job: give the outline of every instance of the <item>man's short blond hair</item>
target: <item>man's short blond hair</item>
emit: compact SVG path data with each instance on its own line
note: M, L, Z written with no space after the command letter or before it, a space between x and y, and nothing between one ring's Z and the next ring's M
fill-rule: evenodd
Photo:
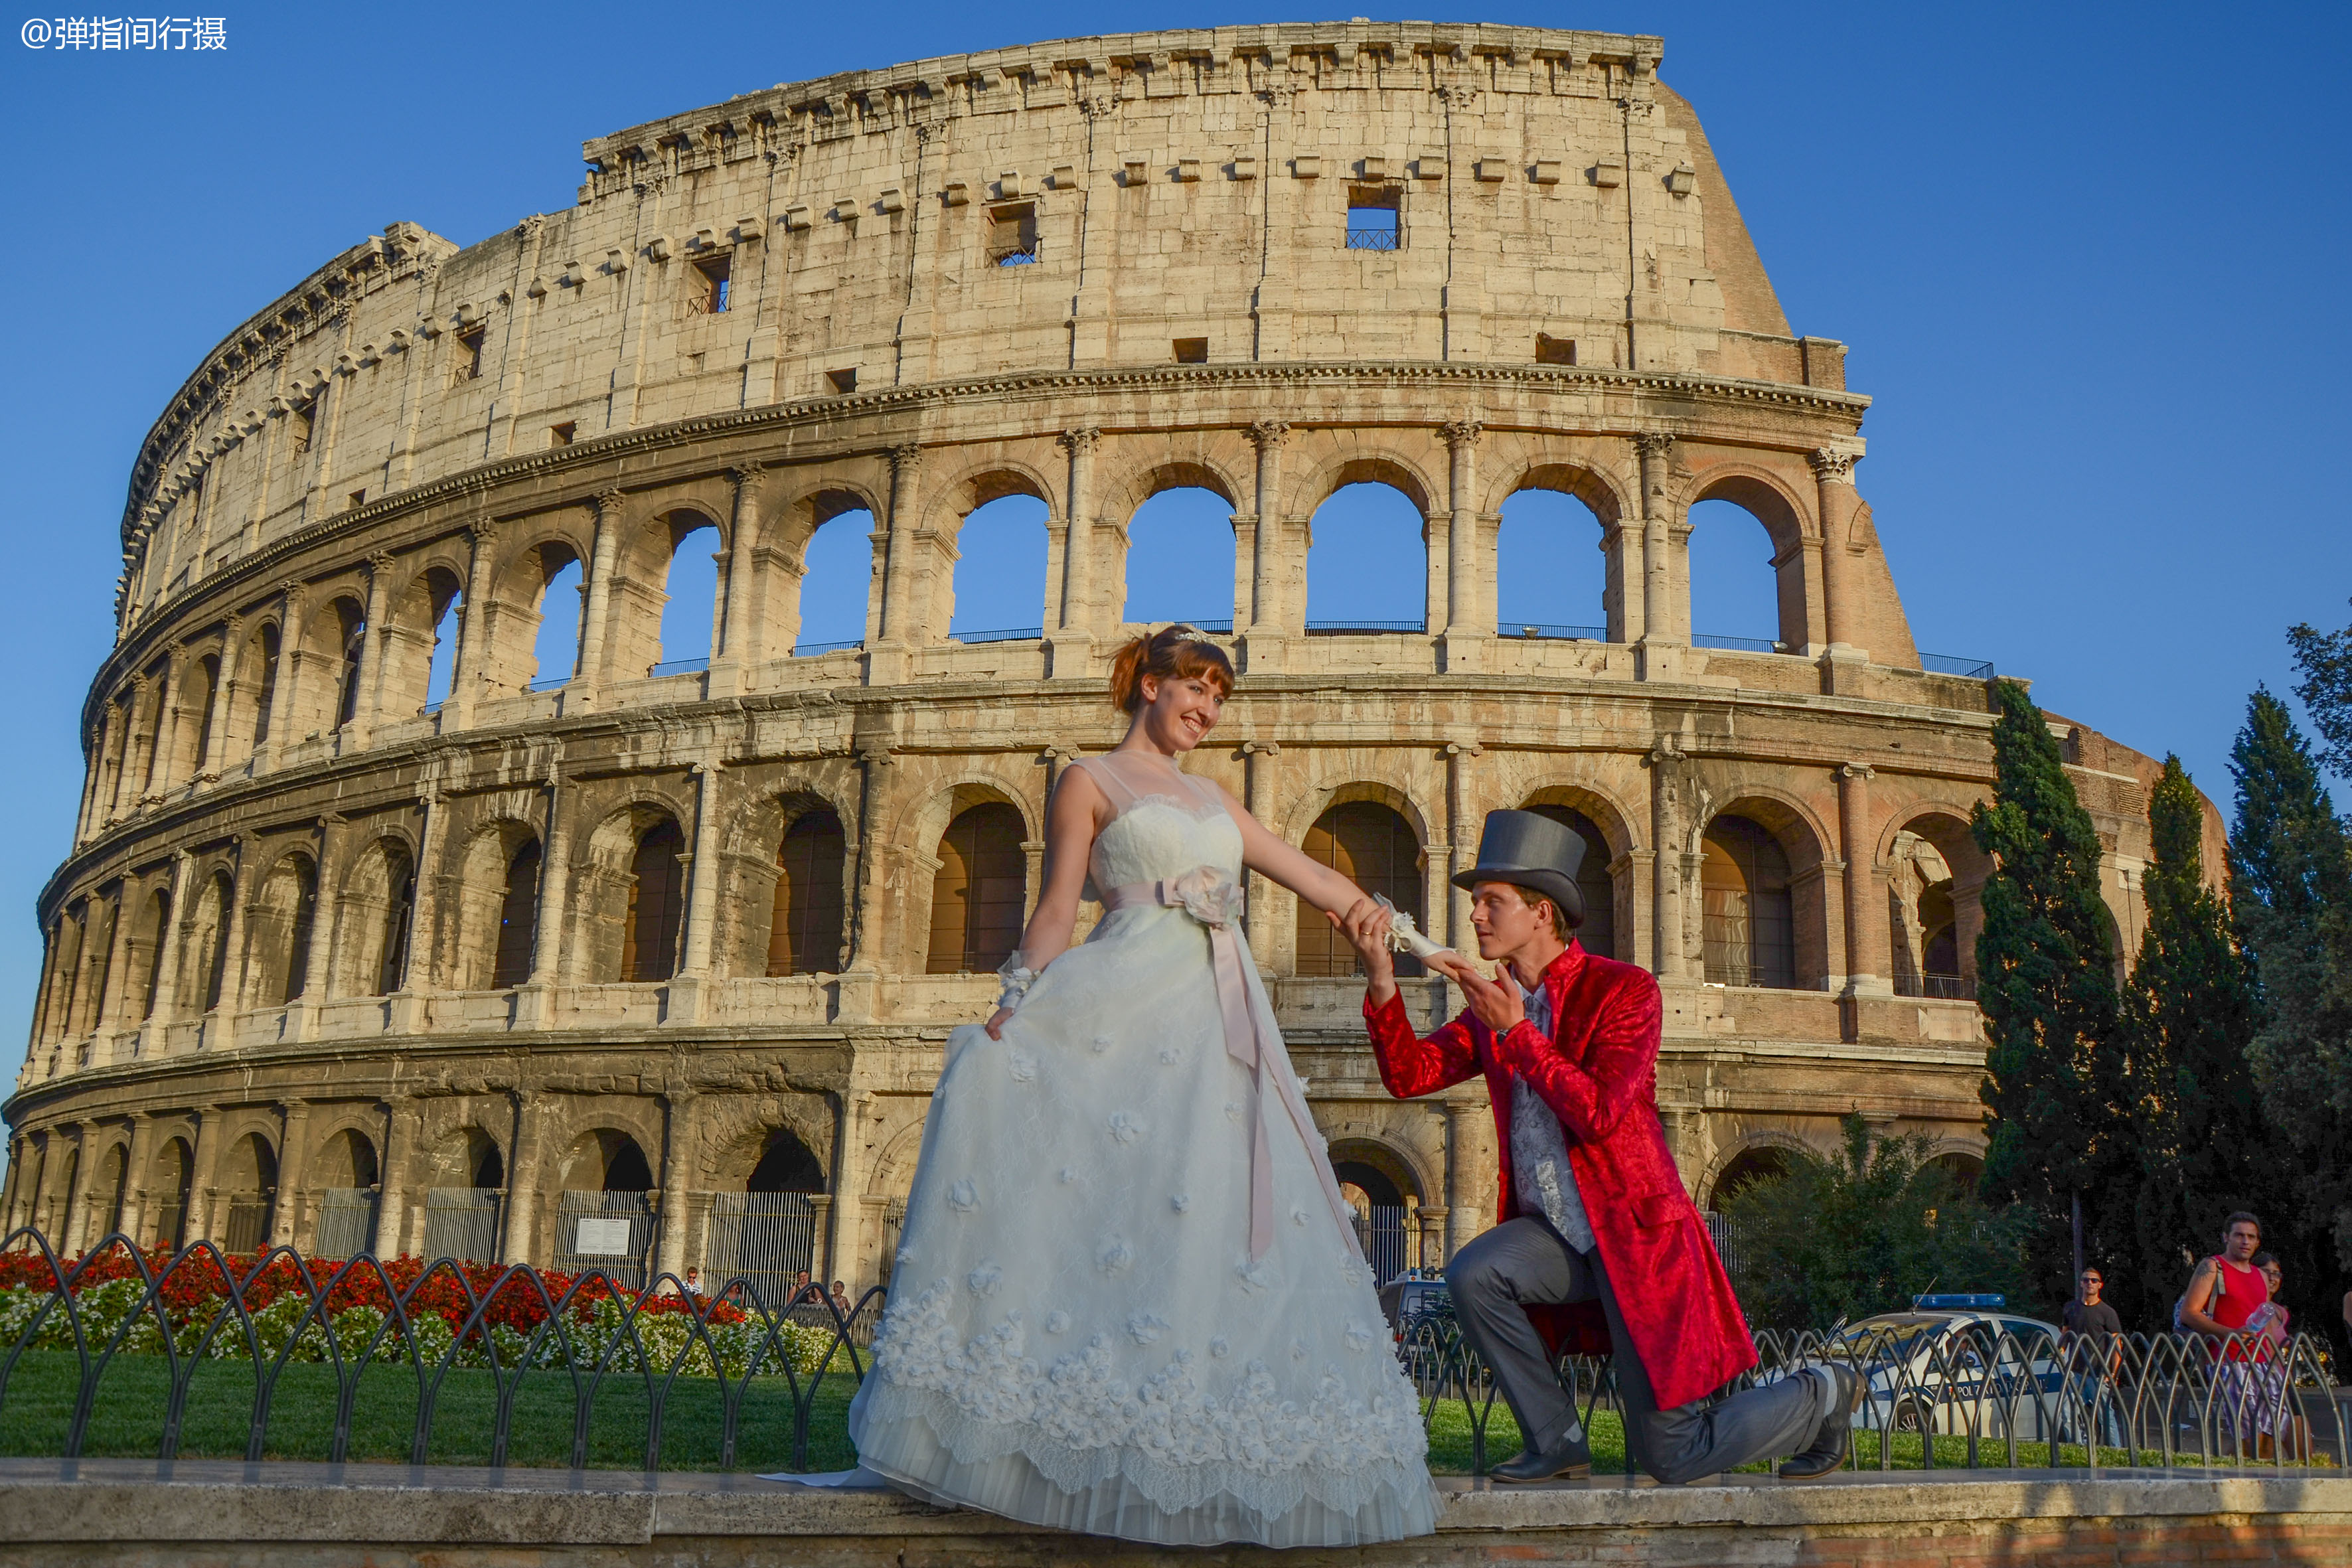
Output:
M1558 901L1545 895L1518 884L1504 881L1500 878L1493 879L1499 885L1509 887L1518 897L1523 904L1531 909L1539 903L1548 909L1555 936L1565 944L1573 939L1573 929Z

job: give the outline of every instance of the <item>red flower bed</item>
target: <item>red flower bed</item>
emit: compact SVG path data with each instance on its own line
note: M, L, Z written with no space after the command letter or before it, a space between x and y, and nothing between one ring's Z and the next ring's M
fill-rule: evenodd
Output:
M259 1311L290 1292L313 1300L325 1293L330 1316L354 1305L389 1313L394 1296L403 1296L409 1314L436 1313L456 1331L462 1329L486 1297L483 1322L528 1333L548 1319L550 1303L562 1302L579 1276L523 1267L439 1260L428 1270L425 1260L407 1256L353 1268L338 1282L333 1279L340 1264L331 1260L297 1261L281 1252L255 1276L259 1254L226 1255L217 1263L210 1252L191 1253L172 1268L173 1254L159 1249L143 1254L149 1275L162 1277L160 1296L167 1312L181 1322L209 1305L238 1293L248 1311ZM138 1277L139 1270L129 1249L118 1245L61 1268L75 1293L110 1280ZM57 1289L61 1275L37 1251L0 1253L0 1289ZM635 1299L638 1310L646 1315L705 1311L712 1325L740 1322L746 1314L731 1303L651 1293ZM629 1303L630 1295L596 1278L583 1285L570 1303L575 1317L585 1320L604 1297Z

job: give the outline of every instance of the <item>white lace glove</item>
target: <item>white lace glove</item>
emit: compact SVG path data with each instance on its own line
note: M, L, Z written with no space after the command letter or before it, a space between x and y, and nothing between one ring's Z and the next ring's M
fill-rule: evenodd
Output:
M995 972L1005 984L998 1003L999 1009L1008 1012L1016 1011L1038 976L1037 972L1026 966L1022 953L1015 950Z

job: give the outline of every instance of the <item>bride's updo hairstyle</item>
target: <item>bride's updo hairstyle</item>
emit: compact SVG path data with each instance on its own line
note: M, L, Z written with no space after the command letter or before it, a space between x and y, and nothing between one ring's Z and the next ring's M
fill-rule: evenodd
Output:
M1162 679L1204 678L1216 686L1223 696L1230 696L1235 682L1234 668L1224 650L1205 639L1197 629L1179 622L1149 636L1137 637L1122 647L1114 659L1110 679L1110 695L1114 705L1133 715L1142 704L1141 681L1146 675Z

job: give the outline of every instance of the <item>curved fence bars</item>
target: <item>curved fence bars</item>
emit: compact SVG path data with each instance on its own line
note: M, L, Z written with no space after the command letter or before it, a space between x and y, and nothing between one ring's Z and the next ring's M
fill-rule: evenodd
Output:
M114 1234L75 1259L60 1259L39 1231L23 1228L0 1240L0 1451L83 1457L106 1422L105 1449L178 1458L199 1420L205 1451L256 1460L293 1447L336 1463L364 1456L426 1464L464 1427L467 1463L809 1468L813 1428L845 1463L845 1405L861 1380L885 1295L878 1286L845 1307L812 1284L769 1301L753 1278L733 1277L709 1292L667 1274L642 1290L614 1275L404 1258L307 1260L289 1247L230 1255L208 1242L149 1253ZM2099 1342L2003 1328L2000 1320L1919 1320L1814 1334L1759 1333L1759 1363L1738 1385L1774 1382L1817 1364L1843 1363L1864 1381L1850 1464L1882 1469L2247 1467L2342 1469L2352 1443L2352 1391L2335 1387L2324 1346L2313 1338L2127 1336ZM1492 1374L1443 1310L1407 1321L1395 1343L1432 1431L1451 1445L1466 1427L1468 1470L1481 1476L1517 1450L1517 1436ZM1622 1405L1609 1359L1567 1356L1557 1366L1588 1426Z

